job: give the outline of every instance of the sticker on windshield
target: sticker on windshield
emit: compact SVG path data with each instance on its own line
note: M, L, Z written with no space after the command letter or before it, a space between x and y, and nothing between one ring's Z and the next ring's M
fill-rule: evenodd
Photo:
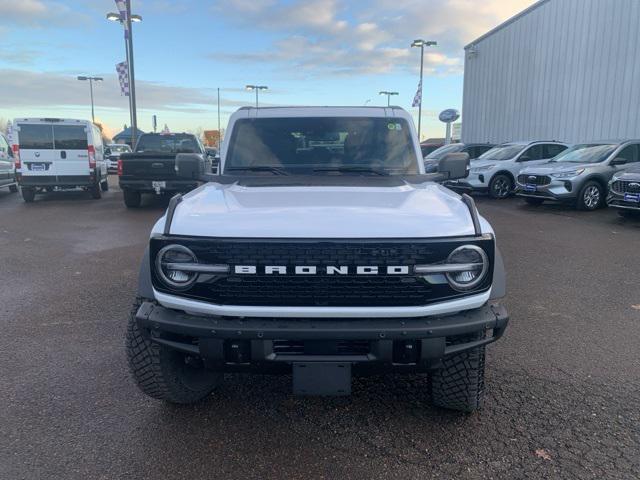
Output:
M402 127L400 123L388 123L388 129L391 130L396 130L401 131L402 129Z

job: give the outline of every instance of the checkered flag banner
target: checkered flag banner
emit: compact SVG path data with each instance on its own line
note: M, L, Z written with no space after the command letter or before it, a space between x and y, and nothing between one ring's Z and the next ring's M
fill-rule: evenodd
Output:
M124 28L125 39L128 39L129 34L127 18L127 2L130 0L115 0L116 5L120 16L120 20Z
M418 87L418 88L413 100L412 107L417 107L421 106L422 100L422 81L420 81Z
M128 66L126 61L117 64L116 67L117 72L121 90L121 96L130 96L129 89L129 83Z

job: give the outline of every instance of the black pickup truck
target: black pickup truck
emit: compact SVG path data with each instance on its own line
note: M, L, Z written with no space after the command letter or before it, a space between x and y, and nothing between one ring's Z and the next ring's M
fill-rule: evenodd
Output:
M176 155L180 153L195 153L203 156L207 165L211 165L211 160L205 151L204 147L194 134L176 133L164 134L150 133L139 136L134 153L125 153L120 156L118 167L119 185L123 192L125 205L129 208L135 208L140 206L143 192L157 195L189 192L198 186L198 182L180 179L176 174L175 165Z

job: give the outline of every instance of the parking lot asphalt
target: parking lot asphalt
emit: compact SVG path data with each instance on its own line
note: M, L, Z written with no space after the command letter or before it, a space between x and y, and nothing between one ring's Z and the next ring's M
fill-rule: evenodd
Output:
M583 213L559 206L529 207L516 198L498 202L478 197L479 209L495 227L508 272L509 290L506 302L512 321L504 338L488 348L486 407L469 416L434 409L427 404L425 376L380 376L355 379L351 398L293 398L288 377L228 375L225 387L199 406L173 407L143 396L129 379L123 344L125 324L135 294L138 266L151 225L161 216L167 204L157 200L138 210L127 210L112 178L112 189L99 201L84 193L56 193L38 198L35 204L24 204L19 196L0 190L0 479L231 478L253 479L492 478L640 478L640 276L640 221L623 221L611 210Z

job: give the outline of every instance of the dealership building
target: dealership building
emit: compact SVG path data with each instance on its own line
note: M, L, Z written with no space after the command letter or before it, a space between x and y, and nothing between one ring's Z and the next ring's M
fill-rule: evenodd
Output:
M607 139L640 138L640 0L541 0L465 47L465 61L462 142L499 142L523 140L557 140L574 143Z

